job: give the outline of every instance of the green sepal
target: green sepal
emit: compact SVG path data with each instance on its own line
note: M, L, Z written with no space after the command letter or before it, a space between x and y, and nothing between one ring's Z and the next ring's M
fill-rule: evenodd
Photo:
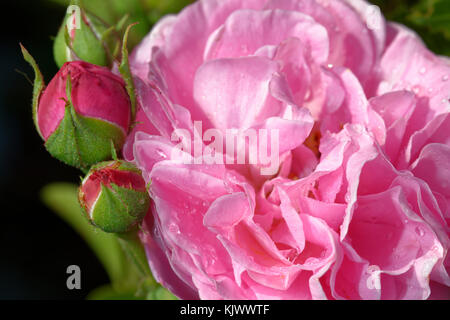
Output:
M126 14L116 23L115 28L117 32L118 32L122 31L125 27L126 22L129 20L129 14Z
M119 127L102 120L86 117L77 114L72 104L68 102L65 109L65 114L58 127L52 135L48 139L45 144L48 151L54 157L67 164L78 168L85 172L94 164L107 160L112 159L111 144L112 140L116 149L121 149L125 139L125 134Z
M140 285L140 291L148 292L150 288L154 288L156 284L155 280L153 279L146 255L145 250L139 238L137 230L136 229L131 231L123 233L118 233L116 234L120 244L121 244L122 248L130 261L135 265L143 281Z
M118 158L116 149L113 141L111 139L110 143L111 151L112 158L114 161L118 161Z
M131 122L134 123L136 116L136 101L135 88L129 64L127 44L129 33L131 29L136 23L128 26L125 32L122 43L122 58L121 63L119 67L119 72L121 73L122 77L125 82L127 91L130 99L131 105Z
M67 13L55 39L54 46L54 55L56 63L60 67L66 62L78 59L101 66L110 66L114 59L113 53L114 47L120 45L120 39L114 28L111 28L93 14L87 12L82 9L80 23L80 29L75 29L75 38L72 40L68 33L67 24L67 19L71 18L72 14Z
M112 184L108 187L102 184L100 193L93 208L91 208L90 219L94 224L105 232L112 233L123 233L131 230L138 225L148 211L150 204L150 200L147 193L125 188Z
M35 126L38 132L42 139L44 139L40 131L38 124L37 114L39 99L45 87L45 84L43 76L35 60L31 55L24 47L22 44L20 44L21 50L25 60L31 65L35 73L35 77L33 87L32 110L32 115Z
M133 172L140 175L142 174L141 170L138 169L133 163L125 161L120 161L120 166L119 164L118 170L127 171Z

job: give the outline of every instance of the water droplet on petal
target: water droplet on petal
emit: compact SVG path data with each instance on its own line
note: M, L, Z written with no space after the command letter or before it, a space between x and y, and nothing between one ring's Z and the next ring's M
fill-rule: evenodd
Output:
M421 90L420 86L417 86L417 85L413 87L412 90L415 94L419 94Z
M377 265L371 265L367 267L367 271L369 274L372 273L379 272L380 270L379 266Z
M448 75L444 75L442 78L442 81L445 81L443 82L448 81L449 77Z
M179 228L175 223L171 223L169 226L169 231L173 233L180 234L180 232Z
M421 237L423 237L425 233L423 229L420 227L416 227L415 231L416 231L417 234Z
M426 73L427 69L424 67L422 67L419 71L419 73L423 75L424 74Z

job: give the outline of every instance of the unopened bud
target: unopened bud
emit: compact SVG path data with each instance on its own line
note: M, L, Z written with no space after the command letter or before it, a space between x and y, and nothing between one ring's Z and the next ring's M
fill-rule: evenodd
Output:
M119 160L101 163L93 167L82 182L79 192L79 200L81 205L85 212L88 219L92 224L106 232L115 233L122 233L130 231L136 228L142 220L148 211L150 206L150 198L140 171L133 164Z
M117 150L121 149L129 129L131 118L131 103L123 80L105 68L80 61L75 61L65 64L52 80L42 94L39 100L36 119L39 132L45 141L46 148L54 157L68 164L86 171L93 165L101 161L112 159L111 142Z

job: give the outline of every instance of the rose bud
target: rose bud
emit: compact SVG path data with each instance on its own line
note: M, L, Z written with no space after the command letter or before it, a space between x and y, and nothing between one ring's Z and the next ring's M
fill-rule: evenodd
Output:
M141 175L141 171L132 164L128 162L120 160L105 162L93 166L83 181L79 189L79 199L81 206L85 212L88 219L92 224L106 232L113 233L122 233L134 230L142 220L149 209L150 205L150 198L146 188L145 182Z
M46 148L54 157L68 164L86 171L94 164L106 160L112 159L112 142L116 150L121 150L131 122L131 103L123 80L118 76L112 73L108 69L80 61L73 61L65 64L51 81L40 97L36 113L36 122L39 132L45 141Z
M77 60L81 60L101 66L111 66L120 47L121 42L119 36L114 27L109 26L98 17L79 6L70 6L63 22L55 39L54 46L54 55L56 63L60 67L67 62Z

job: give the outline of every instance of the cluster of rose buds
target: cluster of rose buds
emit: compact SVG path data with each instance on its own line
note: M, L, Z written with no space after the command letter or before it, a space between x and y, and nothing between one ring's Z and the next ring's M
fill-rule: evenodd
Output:
M131 120L131 104L123 80L118 76L112 73L108 69L81 61L74 61L65 63L60 70L48 85L40 97L37 112L37 122L39 131L45 141L46 148L53 156L67 164L86 170L92 165L101 161L111 159L111 141L116 149L122 148Z
M129 232L139 224L149 209L150 200L140 171L131 163L117 159L117 150L121 151L127 135L134 122L134 112L132 84L128 83L119 75L114 73L109 69L117 59L117 48L122 47L121 59L127 68L126 35L122 44L115 32L118 28L110 28L93 15L82 10L79 14L81 19L77 28L69 30L67 20L76 19L74 15L68 14L56 38L54 49L55 59L61 69L46 86L36 63L23 46L22 51L26 60L33 66L36 75L33 98L33 112L35 124L38 132L45 142L45 147L52 156L65 163L88 173L79 190L80 203L91 223L106 232L120 233Z

